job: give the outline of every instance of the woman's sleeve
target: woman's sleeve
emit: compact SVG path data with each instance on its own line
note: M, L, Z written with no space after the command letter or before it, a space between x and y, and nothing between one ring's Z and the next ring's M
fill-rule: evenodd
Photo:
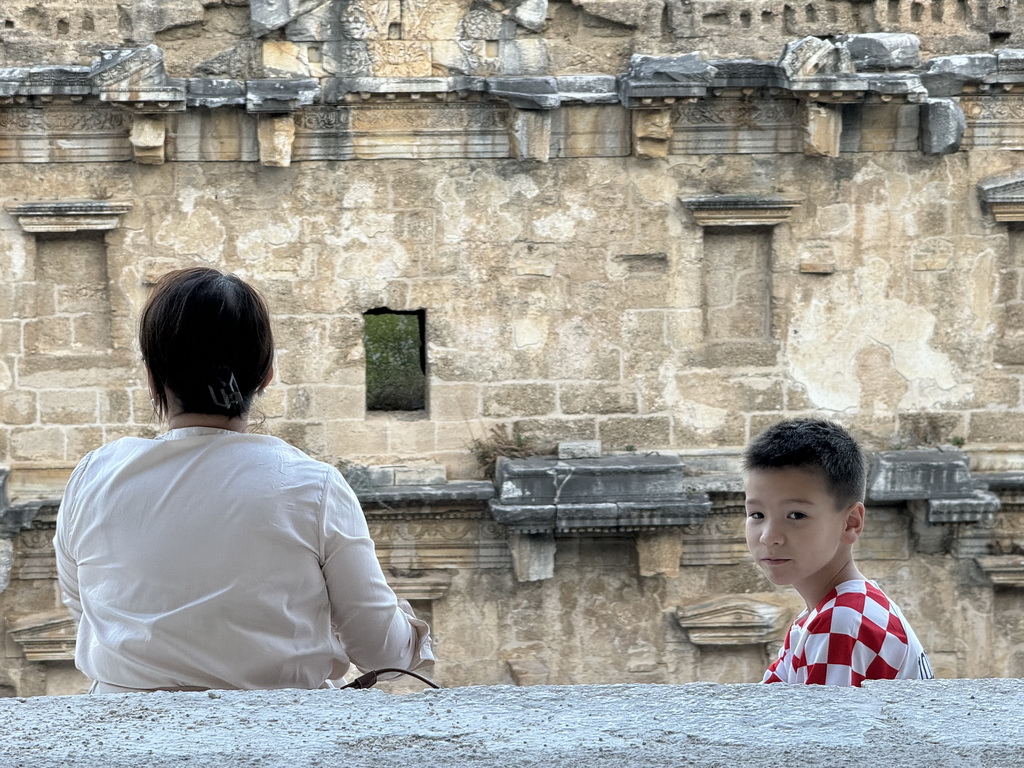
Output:
M53 542L55 552L59 591L62 601L77 624L80 620L82 612L77 570L77 563L73 553L73 538L71 530L76 490L81 477L92 455L91 453L84 457L74 470L65 489L57 516L55 536Z
M321 561L330 603L333 626L351 662L364 671L389 667L416 669L433 663L428 624L405 612L385 579L362 511L355 495L339 472L331 468L326 478L321 516Z

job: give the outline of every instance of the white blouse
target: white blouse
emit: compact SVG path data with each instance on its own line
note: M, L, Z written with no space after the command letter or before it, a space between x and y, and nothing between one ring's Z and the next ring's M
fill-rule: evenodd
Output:
M94 681L132 689L183 687L250 689L322 687L327 679L341 677L350 662L364 670L392 667L414 669L433 662L427 624L404 613L384 577L358 501L340 472L276 438L203 427L173 429L156 439L122 438L87 455L72 474L61 505L54 542L62 598L78 624L76 666Z

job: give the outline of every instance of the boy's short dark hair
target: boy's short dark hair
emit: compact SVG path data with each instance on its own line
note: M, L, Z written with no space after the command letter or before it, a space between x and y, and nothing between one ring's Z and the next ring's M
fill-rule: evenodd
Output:
M819 472L824 478L828 491L840 509L864 500L866 481L866 461L860 447L846 429L831 421L820 419L794 419L778 423L768 428L753 440L744 453L744 471L793 468Z

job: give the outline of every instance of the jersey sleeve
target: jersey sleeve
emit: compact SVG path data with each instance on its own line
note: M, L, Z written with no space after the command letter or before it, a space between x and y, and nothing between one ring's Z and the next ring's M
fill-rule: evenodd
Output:
M806 638L800 653L795 656L794 662L798 683L847 686L858 686L866 679L896 679L907 652L907 638L901 622L888 609L861 593L839 595L833 605L821 611L808 623Z

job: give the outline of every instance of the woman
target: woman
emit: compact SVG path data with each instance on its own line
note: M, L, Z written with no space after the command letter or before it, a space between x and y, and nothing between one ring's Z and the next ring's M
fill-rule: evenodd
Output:
M238 278L206 267L171 272L159 281L142 313L139 337L156 414L168 422L169 431L154 439L122 438L87 454L72 474L61 505L54 542L62 598L78 624L76 666L95 681L94 691L298 688L327 687L353 663L364 670L386 667L413 669L432 663L427 625L397 600L384 578L358 502L340 472L274 437L247 433L249 408L272 379L274 350L268 309L257 291Z

